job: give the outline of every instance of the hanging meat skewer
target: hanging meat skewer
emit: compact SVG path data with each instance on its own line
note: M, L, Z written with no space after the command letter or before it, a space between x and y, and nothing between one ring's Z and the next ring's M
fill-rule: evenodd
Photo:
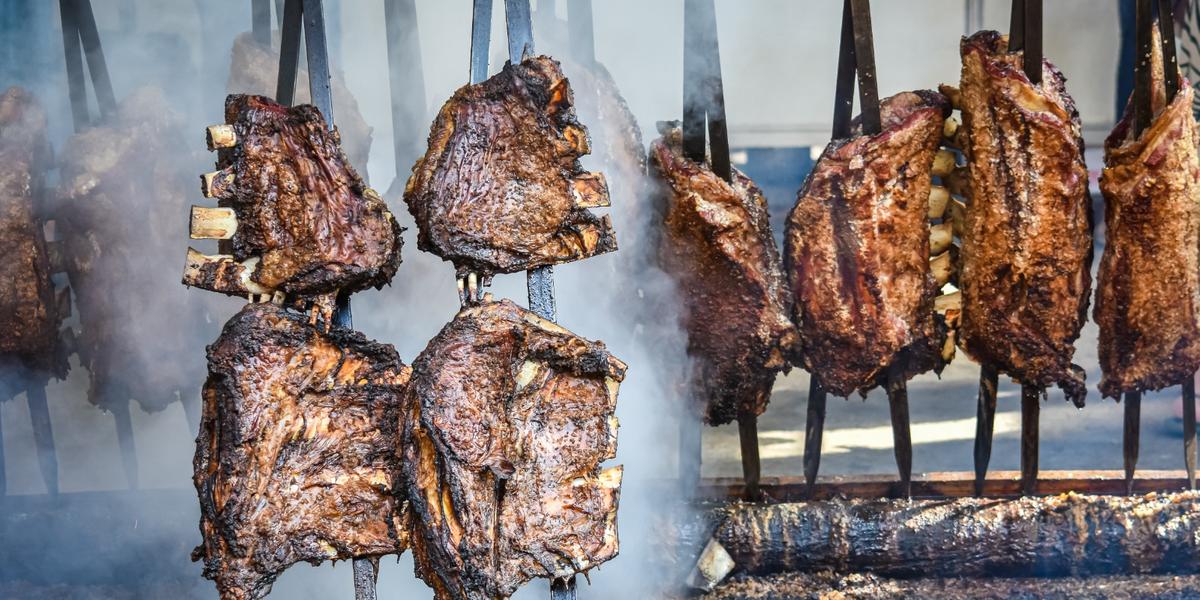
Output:
M1059 384L1069 400L1082 407L1086 394L1083 369L1071 363L1073 344L1085 320L1091 285L1092 217L1079 117L1060 72L1041 56L1041 3L1018 0L1014 4L1014 35L1008 39L993 31L979 32L963 40L961 89L942 87L963 112L959 144L968 164L950 175L955 188L967 196L959 232L962 240L960 282L963 300L959 345L983 366L980 393L981 424L976 447L977 486L982 484L988 456L995 403L996 377L1003 372L1022 383L1022 475L1026 494L1035 490L1037 471L1037 427L1039 403L1048 385Z
M825 150L800 192L788 219L784 253L803 345L802 360L812 376L805 456L805 474L811 487L817 474L825 392L843 396L884 386L888 392L902 495L908 495L911 476L911 442L909 437L906 380L929 369L939 370L954 354L944 355L947 334L944 319L935 313L935 298L952 273L951 246L946 224L930 228L929 219L943 216L947 203L945 190L933 188L931 176L948 174L948 156L939 151L950 103L938 93L927 91L902 93L879 102L876 95L868 3L846 1L833 140ZM864 115L852 123L850 118L855 71L858 75Z
M1131 485L1137 458L1140 392L1184 384L1184 405L1193 407L1185 444L1189 480L1194 487L1195 457L1187 442L1194 444L1194 372L1200 368L1200 166L1196 148L1200 140L1192 108L1193 88L1179 75L1170 41L1174 36L1170 3L1160 3L1160 35L1152 28L1149 2L1137 4L1140 47L1146 58L1137 64L1134 93L1124 115L1105 143L1105 167L1099 183L1105 198L1106 243L1099 271L1094 315L1100 329L1101 394L1118 399L1124 394L1126 415L1125 452L1127 485Z

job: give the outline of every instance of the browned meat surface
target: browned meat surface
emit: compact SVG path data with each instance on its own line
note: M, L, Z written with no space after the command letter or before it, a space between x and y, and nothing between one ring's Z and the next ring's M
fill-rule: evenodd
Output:
M941 141L943 123L950 110L949 101L933 91L901 93L882 102L883 131L876 135L863 135L858 128L851 138L831 141L810 174L786 223L785 258L795 302L795 313L803 341L804 368L819 376L824 388L842 397L883 384L889 365L899 364L907 377L942 366L941 352L946 328L935 315L933 303L940 289L929 271L930 249L928 216L932 161Z
M243 32L236 37L231 50L231 62L226 91L230 94L260 95L273 98L276 94L279 62L279 46L278 31L272 41L272 46L267 48L256 43L251 32ZM343 143L343 150L348 160L364 178L368 178L367 167L372 141L372 129L363 118L355 98L346 86L342 73L335 70L331 77L332 96L336 114L336 124ZM298 71L293 105L311 104L308 74L305 68Z
M51 278L51 267L38 206L46 201L43 178L52 161L51 150L46 135L46 116L34 97L24 89L11 87L0 96L0 251L5 256L0 262L0 331L0 373L13 368L43 376L65 376L68 364L59 343L59 326L67 306L59 306L70 301L64 296L57 298ZM6 390L0 383L0 399L8 397L13 390ZM0 380L11 381L12 377L4 376Z
M175 400L178 393L196 395L204 376L203 360L191 350L196 340L212 336L202 316L202 301L190 298L184 287L163 285L178 273L177 251L185 234L180 216L186 213L189 195L194 195L193 175L180 171L190 151L181 134L178 118L157 88L141 88L122 101L114 118L73 136L66 143L61 162L58 218L66 253L66 266L80 316L79 358L91 374L90 401L104 408L136 398L145 410L159 410Z
M1106 205L1105 247L1099 270L1094 317L1100 328L1099 355L1103 375L1100 388L1103 395L1118 398L1123 392L1161 389L1181 383L1200 369L1200 161L1196 150L1200 137L1191 108L1194 91L1181 77L1179 94L1167 105L1158 42L1154 42L1153 122L1141 135L1135 135L1132 105L1105 143L1105 168L1099 181Z
M1073 343L1085 321L1091 283L1092 219L1079 116L1061 73L1045 60L1041 85L1033 86L1022 70L1022 53L1007 53L1007 37L985 30L962 40L961 106L970 176L970 198L963 227L960 277L963 305L960 344L975 361L992 365L1022 383L1043 387L1057 383L1071 400L1081 406L1086 395L1083 370L1072 364Z
M194 462L194 480L200 500L203 543L192 556L205 562L204 576L215 580L223 600L259 599L266 595L276 577L292 563L382 556L402 552L408 544L403 505L393 489L400 399L412 371L402 363L392 346L367 340L361 333L335 328L326 334L307 324L305 317L269 303L249 304L229 322L208 352L209 378L204 389L203 415Z
M226 101L226 121L236 131L236 145L220 153L218 174L213 178L209 193L236 213L237 228L231 240L232 257L206 257L190 250L185 284L234 295L284 293L294 298L380 287L389 282L400 264L401 229L377 193L367 187L343 157L337 133L328 131L326 122L314 106L283 107L261 96L230 95Z
M695 362L692 377L696 410L712 425L726 424L740 415L759 415L765 410L776 374L789 368L785 356L796 342L796 331L790 319L791 306L778 252L769 227L766 199L750 179L735 169L733 184L724 181L705 165L698 164L683 156L681 131L674 127L651 145L650 162L663 183L658 254L662 267L676 279L688 338L688 352Z
M574 83L576 110L582 120L590 124L591 138L600 142L592 148L593 155L603 163L606 168L623 169L630 175L646 173L647 159L640 127L611 74L604 65L598 62L585 66L565 60L563 66ZM621 201L636 205L636 198L619 197Z
M600 463L615 456L617 427L614 411L625 365L607 352L603 344L586 340L507 301L485 303L461 312L430 343L413 365L413 378L404 398L405 425L402 466L413 511L413 548L418 575L434 588L437 600L489 600L508 597L533 577L566 577L585 572L617 555L616 513L622 468L599 469Z
M572 90L555 60L538 55L517 65L507 64L501 72L480 84L463 86L446 102L432 126L427 154L417 162L405 190L405 200L419 228L418 247L453 263L460 275L473 271L487 277L582 259L617 249L609 217L597 217L586 208L608 205L608 191L602 174L584 172L578 159L589 152L589 135L574 114Z

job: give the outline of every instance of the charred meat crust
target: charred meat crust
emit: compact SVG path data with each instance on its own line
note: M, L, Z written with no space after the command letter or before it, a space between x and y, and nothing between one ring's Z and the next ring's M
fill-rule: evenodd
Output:
M963 301L960 344L975 361L995 366L1023 384L1044 387L1057 383L1069 399L1081 406L1086 396L1083 369L1072 364L1073 344L1085 321L1091 286L1092 217L1079 114L1064 87L1065 79L1051 63L1043 61L1043 83L1034 87L1021 69L1021 53L1007 53L1005 36L986 30L962 40L961 97L972 195L963 226L960 277Z
M435 337L413 364L413 377L403 404L402 466L413 513L412 545L418 575L434 589L437 600L488 600L508 597L533 577L567 577L584 572L616 556L618 546L615 521L621 473L619 466L600 471L600 463L615 456L617 425L614 413L619 385L626 367L599 343L586 340L506 300L487 303L462 311Z
M658 237L658 257L665 271L675 279L684 311L684 326L688 336L688 354L696 361L693 376L695 408L710 425L726 424L741 415L759 415L765 410L776 374L789 368L786 356L796 342L796 330L790 319L790 304L780 259L771 233L765 197L749 178L735 169L733 184L724 181L707 166L695 163L683 155L681 130L671 129L651 145L650 162L662 183L660 205L663 221Z
M1105 166L1099 182L1105 201L1106 240L1098 277L1094 317L1099 327L1099 357L1103 375L1099 390L1104 396L1119 398L1123 392L1157 390L1183 382L1200 368L1200 161L1196 149L1200 139L1192 109L1193 89L1180 77L1180 91L1169 106L1166 102L1161 59L1155 42L1153 107L1156 114L1150 126L1139 136L1134 136L1132 103L1105 143Z
M343 155L337 131L330 132L323 117L315 106L283 107L262 96L230 95L225 102L226 122L236 130L238 145L219 154L224 181L218 195L220 204L234 209L239 223L231 241L233 258L239 262L257 258L249 277L256 285L298 297L308 297L337 291L352 292L389 283L401 261L402 230L380 197L367 187ZM215 272L198 286L220 292Z
M833 394L846 396L857 390L863 393L883 383L888 365L903 364L906 378L931 369L941 370L946 328L932 308L939 289L929 271L930 254L928 213L932 160L940 144L943 123L950 110L949 102L937 92L905 92L882 101L883 131L869 137L856 128L852 138L831 141L809 176L787 221L784 258L795 302L795 317L803 341L802 358L806 369L820 377L821 384Z
M194 560L204 559L206 577L216 580L223 600L254 600L265 596L275 578L291 564L378 556L402 552L407 547L406 507L392 486L398 468L395 447L398 431L400 398L412 371L402 363L392 346L367 340L362 334L336 327L325 333L307 324L306 317L268 303L248 305L227 323L220 337L208 348L209 378L205 386L203 415L194 462L194 482L200 498L202 545L193 552Z
M0 95L0 248L5 258L0 263L0 332L0 373L13 368L38 378L65 377L68 367L66 353L59 340L59 330L65 309L60 308L51 279L51 267L40 214L48 198L44 186L44 176L53 159L46 133L46 116L34 96L24 89L13 86ZM0 401L20 390L6 390L0 384Z
M608 215L600 218L576 204L581 190L591 196L592 205L607 204L608 193L602 184L588 191L588 182L602 181L598 174L585 173L578 159L590 151L588 132L576 119L571 89L557 62L541 55L517 64L507 63L501 72L481 83L462 87L443 106L430 131L427 154L416 163L403 196L418 226L418 247L453 263L459 272L476 272L486 276L578 260L616 250L616 241Z

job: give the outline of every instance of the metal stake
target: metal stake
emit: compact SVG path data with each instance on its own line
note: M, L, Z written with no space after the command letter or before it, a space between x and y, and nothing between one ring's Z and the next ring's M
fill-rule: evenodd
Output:
M377 559L367 558L357 558L353 560L353 574L355 593L355 600L377 600L376 588L378 575L377 566Z
M1197 448L1196 439L1196 405L1194 376L1186 379L1182 384L1183 418L1185 465L1188 481L1189 489L1196 489L1196 452Z
M1022 414L1021 445L1021 459L1022 491L1023 495L1032 495L1036 494L1038 468L1040 403L1043 392L1042 388L1028 384L1022 384L1021 410Z
M421 139L419 131L425 115L425 96L415 0L386 0L384 4L390 90L394 159L396 176L392 189L402 191L405 181L405 174L412 164L416 153L414 140Z
M262 46L269 48L271 45L271 7L270 0L252 0L251 4L252 18L252 34L255 41Z
M1126 493L1132 495L1134 475L1138 458L1140 440L1140 417L1141 391L1129 391L1124 394L1124 417L1123 446Z
M687 411L680 419L678 467L682 494L687 498L691 498L696 494L701 476L702 462L702 418L691 411Z
M564 580L556 578L551 582L551 600L574 600L576 597L576 584L574 576Z
M821 457L821 449L823 432L826 416L826 392L819 382L819 378L814 374L810 374L810 382L807 405L806 433L803 460L803 468L807 486L810 495L817 478Z
M1136 29L1135 34L1138 57L1135 67L1135 85L1133 94L1136 134L1140 135L1150 124L1152 117L1151 98L1152 76L1150 63L1152 51L1152 32L1153 22L1151 0L1136 0Z
M133 435L129 399L123 399L115 402L109 407L114 419L118 442L124 468L130 488L135 490L139 488L139 469L135 443Z
M52 496L57 496L59 492L58 463L53 432L45 390L45 382L32 384L26 392L31 421L41 474L48 493Z
M7 495L7 483L4 444L3 421L2 410L0 410L0 497Z
M912 449L908 403L905 374L901 364L904 359L902 356L888 368L886 386L890 410L894 445L894 451L900 478L900 494L906 498L911 496Z
M976 496L982 496L992 448L995 416L997 403L998 371L993 365L984 364L981 369L977 411L977 424L974 449L974 457L975 475L974 490Z
M761 500L760 482L761 474L761 465L758 442L757 423L757 416L752 413L744 413L738 417L738 430L745 488L745 498L748 502Z

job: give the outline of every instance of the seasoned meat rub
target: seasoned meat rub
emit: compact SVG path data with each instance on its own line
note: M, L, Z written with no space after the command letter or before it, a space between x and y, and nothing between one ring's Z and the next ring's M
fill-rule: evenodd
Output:
M307 324L305 317L269 303L249 304L227 323L220 337L208 350L209 378L205 386L203 415L194 462L194 482L200 499L202 544L192 553L195 560L204 559L204 575L216 581L222 600L249 600L265 597L277 575L296 562L372 558L401 552L408 546L404 503L393 489L393 477L398 471L396 449L401 395L411 373L390 345L369 341L361 333L335 328L326 334Z
M1154 117L1149 127L1137 136L1132 103L1105 143L1105 164L1099 185L1105 198L1106 241L1099 271L1094 316L1100 330L1099 355L1103 375L1100 387L1102 395L1117 398L1124 392L1154 390L1182 383L1200 368L1200 158L1196 155L1200 137L1192 110L1193 88L1180 76L1179 92L1171 103L1166 102L1160 46L1155 31L1152 105Z
M329 131L321 113L313 106L284 107L260 96L230 95L226 101L226 121L234 131L235 145L220 153L219 172L205 178L208 194L219 199L220 206L233 208L238 223L230 241L232 256L210 257L190 249L184 284L233 295L284 293L294 298L381 287L390 281L400 262L401 230L379 196L363 182L341 152L338 133Z
M52 153L46 134L46 116L34 97L23 88L11 87L0 96L0 249L5 257L0 262L0 355L0 400L18 391L3 384L17 380L15 376L4 372L15 368L30 375L64 377L69 365L59 342L59 329L63 316L69 309L69 298L65 289L57 296L51 277L51 266L38 205L47 200L43 186L44 173L51 167Z
M949 102L937 92L922 91L900 93L881 102L882 133L865 136L858 127L851 138L831 141L809 176L788 218L785 239L785 259L795 302L795 313L802 337L804 368L819 376L823 388L842 397L883 384L889 364L899 364L907 377L935 368L940 370L945 327L935 315L933 305L939 289L929 271L930 248L928 216L932 161L940 143L944 119L950 111Z
M688 334L688 353L695 361L693 379L697 408L709 425L726 424L741 415L759 415L765 410L776 374L789 368L785 356L796 342L796 330L790 319L791 306L780 260L769 226L766 200L757 186L741 172L734 170L734 183L725 182L705 164L697 164L683 155L681 130L673 127L651 145L650 162L662 181L662 218L658 252L663 269L675 278L684 308L684 324Z
M617 555L616 513L622 470L617 466L600 471L600 463L615 456L617 425L614 409L625 366L599 343L586 340L506 300L486 303L464 310L435 337L413 364L413 378L404 399L403 467L413 510L412 546L419 576L434 588L437 600L490 600L510 597L520 585L534 577L563 578L585 572Z
M1065 78L1050 62L1043 61L1042 83L1034 86L1022 70L1022 53L1007 53L1007 38L993 31L982 31L962 40L961 106L970 176L970 200L963 225L960 280L963 303L960 345L978 362L992 365L1024 384L1044 387L1057 383L1071 401L1081 406L1086 396L1083 369L1071 364L1074 343L1085 321L1091 282L1092 218L1079 115L1064 86Z
M588 131L576 120L571 89L556 60L537 55L516 65L508 63L501 72L482 83L461 87L442 108L430 131L428 152L416 164L403 196L418 225L418 247L453 263L460 275L472 271L485 277L578 260L617 249L609 217L596 217L587 208L609 205L607 185L602 174L585 172L577 159L590 152Z

